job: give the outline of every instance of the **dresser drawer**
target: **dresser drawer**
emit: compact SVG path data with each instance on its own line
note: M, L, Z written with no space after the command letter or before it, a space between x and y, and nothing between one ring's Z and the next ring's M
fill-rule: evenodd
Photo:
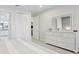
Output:
M65 37L53 36L46 36L46 40L51 40L51 41L55 40L58 41L63 42L66 43L64 42L69 43L74 43L75 41L75 36L73 37Z
M56 46L57 46L67 49L74 51L75 51L75 43L66 43L54 40L48 40L45 42Z

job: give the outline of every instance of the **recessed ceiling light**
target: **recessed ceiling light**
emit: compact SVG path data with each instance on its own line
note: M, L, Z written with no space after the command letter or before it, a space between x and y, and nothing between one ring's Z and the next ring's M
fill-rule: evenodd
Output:
M40 7L43 7L43 5L40 5Z

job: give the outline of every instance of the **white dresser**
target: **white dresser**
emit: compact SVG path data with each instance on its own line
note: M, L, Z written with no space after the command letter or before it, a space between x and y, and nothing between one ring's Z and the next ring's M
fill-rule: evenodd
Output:
M75 41L76 43L75 33L73 32L46 32L46 38L45 36L46 40L46 44L47 43L60 47L64 48L69 50L76 51L76 45Z

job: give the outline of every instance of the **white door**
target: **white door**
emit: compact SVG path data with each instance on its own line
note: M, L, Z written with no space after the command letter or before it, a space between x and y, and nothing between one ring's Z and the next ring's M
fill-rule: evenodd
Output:
M40 20L39 22L39 16L35 16L37 17L33 17L33 39L40 40L40 27L39 29L40 26L40 22L39 24Z

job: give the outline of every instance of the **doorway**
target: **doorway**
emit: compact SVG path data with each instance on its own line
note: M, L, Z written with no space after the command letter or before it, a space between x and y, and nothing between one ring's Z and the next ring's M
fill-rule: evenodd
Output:
M10 17L9 13L4 12L0 12L0 40L7 39L9 38L9 20L10 18L9 15Z

